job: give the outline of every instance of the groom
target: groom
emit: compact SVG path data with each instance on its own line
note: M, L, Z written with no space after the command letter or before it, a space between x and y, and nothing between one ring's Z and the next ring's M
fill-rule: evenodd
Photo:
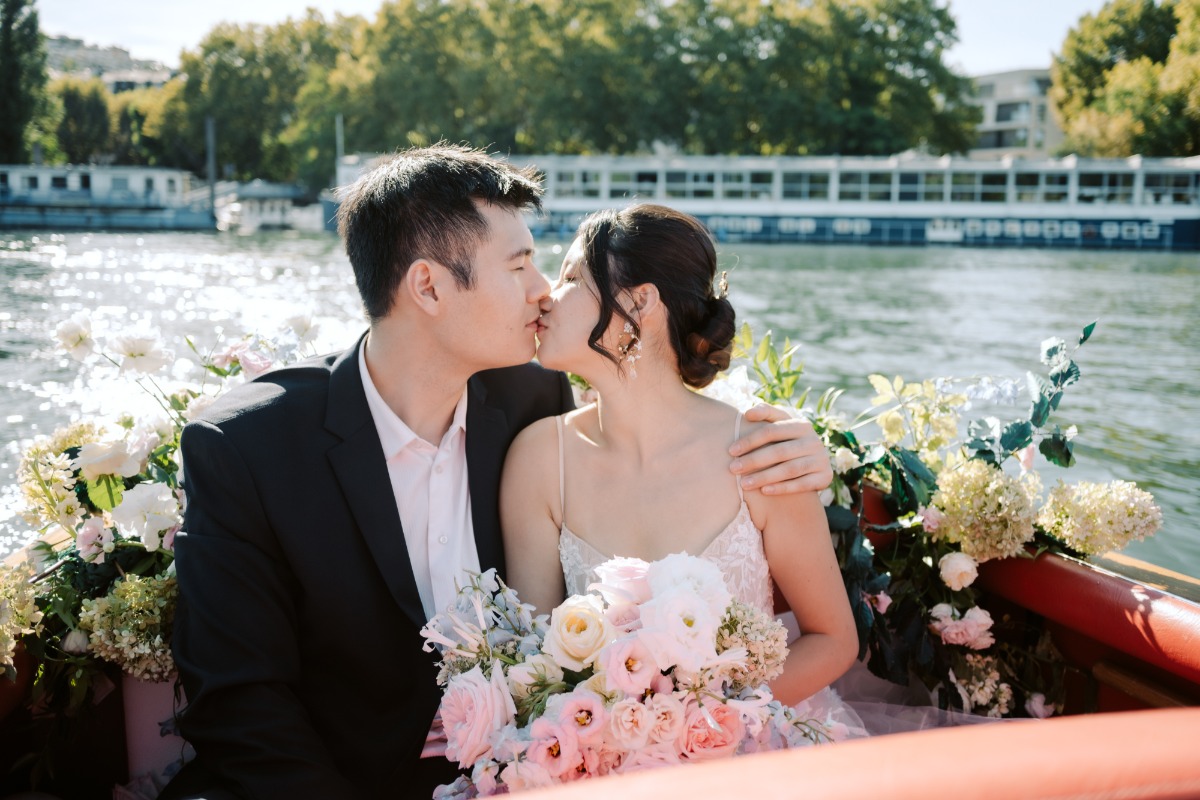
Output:
M530 364L548 283L532 264L533 242L521 212L541 205L538 178L475 150L442 145L403 153L361 178L342 198L339 225L370 324L368 332L349 351L279 369L229 393L184 431L182 451L188 500L185 529L175 543L180 599L172 642L188 701L180 729L199 754L162 795L166 798L359 798L430 795L434 787L455 777L454 765L442 758L419 759L439 701L434 657L421 651L420 627L453 597L455 579L466 569L503 568L497 498L500 472L510 440L528 423L573 407L566 376ZM830 481L828 461L817 437L804 424L785 422L743 446L738 470L784 491L820 489ZM783 417L782 412L762 407L753 417Z

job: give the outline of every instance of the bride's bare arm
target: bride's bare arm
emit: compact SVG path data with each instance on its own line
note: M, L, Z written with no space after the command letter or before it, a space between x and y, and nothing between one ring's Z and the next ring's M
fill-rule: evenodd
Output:
M763 532L764 546L771 574L796 617L802 636L791 647L783 674L772 683L772 691L783 703L794 704L826 686L845 672L855 659L858 648L856 629L832 543L824 510L816 493L747 497L753 517Z
M547 418L533 424L522 431L510 446L501 479L500 512L504 543L507 583L516 590L522 601L534 605L540 613L548 613L564 599L565 588L558 550L559 521L557 433L554 418Z

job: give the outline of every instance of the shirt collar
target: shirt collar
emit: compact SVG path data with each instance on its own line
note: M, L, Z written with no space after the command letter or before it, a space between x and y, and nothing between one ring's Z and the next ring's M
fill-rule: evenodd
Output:
M407 424L388 406L375 386L366 365L365 354L366 337L359 346L358 364L368 405L380 439L385 458L390 459L419 439ZM450 426L443 441L451 439L456 433L465 432L466 424L467 390L465 386L463 392L456 406Z

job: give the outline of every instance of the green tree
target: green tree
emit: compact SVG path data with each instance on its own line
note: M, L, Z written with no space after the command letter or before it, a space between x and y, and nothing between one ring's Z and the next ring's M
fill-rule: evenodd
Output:
M69 163L89 163L95 161L96 157L111 150L111 129L109 111L109 92L102 82L96 79L83 79L67 76L55 80L50 84L49 91L61 103L62 114L55 131L60 151L65 155Z
M28 158L30 141L36 136L32 126L38 116L45 111L45 85L47 81L43 38L39 30L38 15L32 0L0 0L0 163L24 163Z
M1090 156L1126 157L1135 154L1151 156L1182 156L1200 153L1200 30L1200 0L1112 0L1094 15L1085 15L1068 34L1052 68L1052 101L1066 137L1061 151Z

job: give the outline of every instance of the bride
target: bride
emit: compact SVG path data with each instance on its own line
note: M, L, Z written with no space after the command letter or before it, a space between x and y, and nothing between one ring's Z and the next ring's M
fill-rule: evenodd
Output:
M544 613L595 581L594 568L615 555L653 561L678 552L697 554L719 566L734 597L772 613L773 583L779 587L804 634L791 647L784 671L770 686L777 699L793 705L820 693L830 703L840 702L828 686L851 666L858 649L856 631L821 503L815 494L768 495L742 487L726 466L729 443L751 429L735 408L695 392L728 365L735 328L733 309L721 290L715 292L716 254L711 237L696 219L667 207L645 204L593 214L581 226L541 316L538 357L543 366L580 374L599 392L596 403L526 427L510 448L502 479L501 510L509 584Z

